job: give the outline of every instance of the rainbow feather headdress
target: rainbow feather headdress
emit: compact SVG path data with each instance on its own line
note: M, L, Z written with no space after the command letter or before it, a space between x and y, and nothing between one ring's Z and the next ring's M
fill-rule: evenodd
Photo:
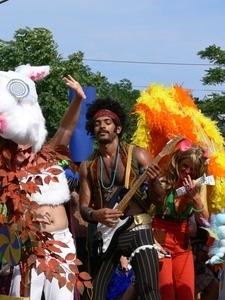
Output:
M181 134L193 143L200 145L208 151L210 159L208 170L209 175L214 175L216 185L208 187L208 204L209 212L217 213L225 208L225 155L224 140L220 131L216 124L216 122L205 116L201 112L197 107L192 99L190 90L184 90L180 85L174 85L170 87L166 87L158 84L153 84L141 93L134 106L134 112L138 117L137 127L132 138L132 142L147 149L154 157L158 154L168 141L171 135L176 135Z

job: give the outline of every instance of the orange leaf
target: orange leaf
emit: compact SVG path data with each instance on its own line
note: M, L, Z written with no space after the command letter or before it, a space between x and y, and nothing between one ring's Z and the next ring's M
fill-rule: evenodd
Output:
M51 168L47 170L49 171L48 172L52 174L53 175L58 175L62 173L62 170L57 168Z
M27 169L28 173L35 174L33 175L38 174L42 173L40 169L36 166L32 166Z
M60 288L61 288L66 285L66 278L64 277L60 277L58 280L58 284Z
M7 174L8 178L9 181L13 181L15 177L15 173L14 172L10 172Z
M71 293L74 289L74 284L70 283L72 282L67 282L66 285L67 288Z
M2 182L1 186L2 184L2 187L6 187L8 185L8 181L6 175L4 178L3 176Z
M25 193L21 192L20 197L20 199L21 203L22 203L27 206L30 206L31 202L30 200Z
M76 276L74 274L70 273L68 275L68 281L74 284L76 283Z
M4 170L2 169L0 169L0 177L6 177L8 173Z
M43 257L40 258L39 256L37 259L40 264L45 264L45 258Z
M46 270L45 273L47 280L49 280L51 283L54 276L54 273L51 271Z
M46 244L51 245L58 245L60 247L68 248L68 245L67 244L62 242L58 240L57 241L55 240L48 240L47 242L46 240Z
M74 264L69 264L68 266L71 271L75 274L79 274L78 266Z
M55 268L59 267L59 262L58 261L54 259L50 259L48 262L48 266L54 270Z
M14 191L18 189L18 185L16 184L14 184L10 183L8 187L9 192L10 191Z
M91 289L93 288L93 286L91 282L89 281L84 281L83 283L86 288Z
M89 273L85 272L80 272L79 275L79 277L85 281L88 281L92 279L92 278Z
M31 210L35 211L36 209L40 207L39 203L38 205L37 202L28 200L31 202L29 202L29 206ZM28 203L26 203L27 204L28 206ZM34 214L35 212L32 213Z
M57 256L57 260L62 263L67 263L64 258L59 255L55 254Z
M71 253L70 253L66 255L65 260L69 261L73 261L76 257L76 255Z
M28 189L29 185L27 183L21 182L20 181L20 186L26 191Z
M84 285L81 281L77 281L77 282L76 286L80 294L82 295L84 291Z
M40 189L35 183L31 182L29 184L29 188L28 192L31 193L37 192L41 193L41 190Z
M40 247L35 247L35 252L38 257L45 257L46 256L46 252L45 252L44 248Z
M55 253L61 253L63 252L59 249L61 248L56 247L52 245L53 246L48 246L47 249L52 252Z
M55 176L53 178L52 176L52 181L55 182L59 182L58 178Z
M14 207L14 212L17 211L21 213L23 213L24 209L24 205L21 204L19 197L14 196L13 198L12 196L12 199Z
M39 264L37 267L37 273L38 275L46 271L46 265L44 264Z
M20 171L22 170L18 171L15 173L15 174L18 179L21 179L26 177L27 175L28 174L24 171Z
M61 265L60 263L59 266L57 270L60 274L64 274L67 272L65 270Z
M48 176L45 176L44 181L46 184L49 184L51 180L51 176L50 175L46 175Z
M34 180L35 184L39 185L43 185L43 181L41 176L35 176L35 179Z
M79 265L83 265L83 264L77 257L75 260L75 264L79 266Z

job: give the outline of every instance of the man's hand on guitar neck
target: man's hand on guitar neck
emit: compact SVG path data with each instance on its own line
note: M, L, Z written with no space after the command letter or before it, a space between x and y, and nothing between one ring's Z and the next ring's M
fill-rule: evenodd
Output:
M151 163L146 170L147 176L146 180L148 181L148 196L151 201L154 205L159 206L163 205L163 204L165 193L164 189L163 189L159 180L160 172L161 171L159 165L156 163Z
M158 178L160 174L160 168L158 164L157 163L154 163L150 164L146 170L148 178L147 176L147 179L149 182L153 181L158 180Z
M93 221L99 222L107 226L108 227L114 227L118 224L119 220L119 218L123 216L123 212L116 210L118 209L103 208L102 209L96 210L93 211L92 216Z

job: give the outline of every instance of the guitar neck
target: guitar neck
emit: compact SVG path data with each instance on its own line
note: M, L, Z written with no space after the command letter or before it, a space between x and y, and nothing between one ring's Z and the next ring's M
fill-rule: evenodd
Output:
M147 176L147 171L145 171L134 183L132 186L124 196L122 200L119 203L116 208L121 211L123 212L127 207L130 200L136 192L138 189L143 183L146 180ZM161 157L160 153L154 158L153 162L156 163L158 163L160 161Z

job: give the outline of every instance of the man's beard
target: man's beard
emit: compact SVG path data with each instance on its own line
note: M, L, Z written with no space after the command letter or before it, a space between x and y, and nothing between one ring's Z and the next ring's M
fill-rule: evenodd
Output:
M96 136L99 143L100 144L101 144L105 145L109 143L113 140L112 136L114 135L112 134L110 134L110 132L106 130L100 130L98 131ZM104 136L102 139L100 135L102 133L107 134L107 137ZM116 132L116 127L114 130L114 133L118 134Z

